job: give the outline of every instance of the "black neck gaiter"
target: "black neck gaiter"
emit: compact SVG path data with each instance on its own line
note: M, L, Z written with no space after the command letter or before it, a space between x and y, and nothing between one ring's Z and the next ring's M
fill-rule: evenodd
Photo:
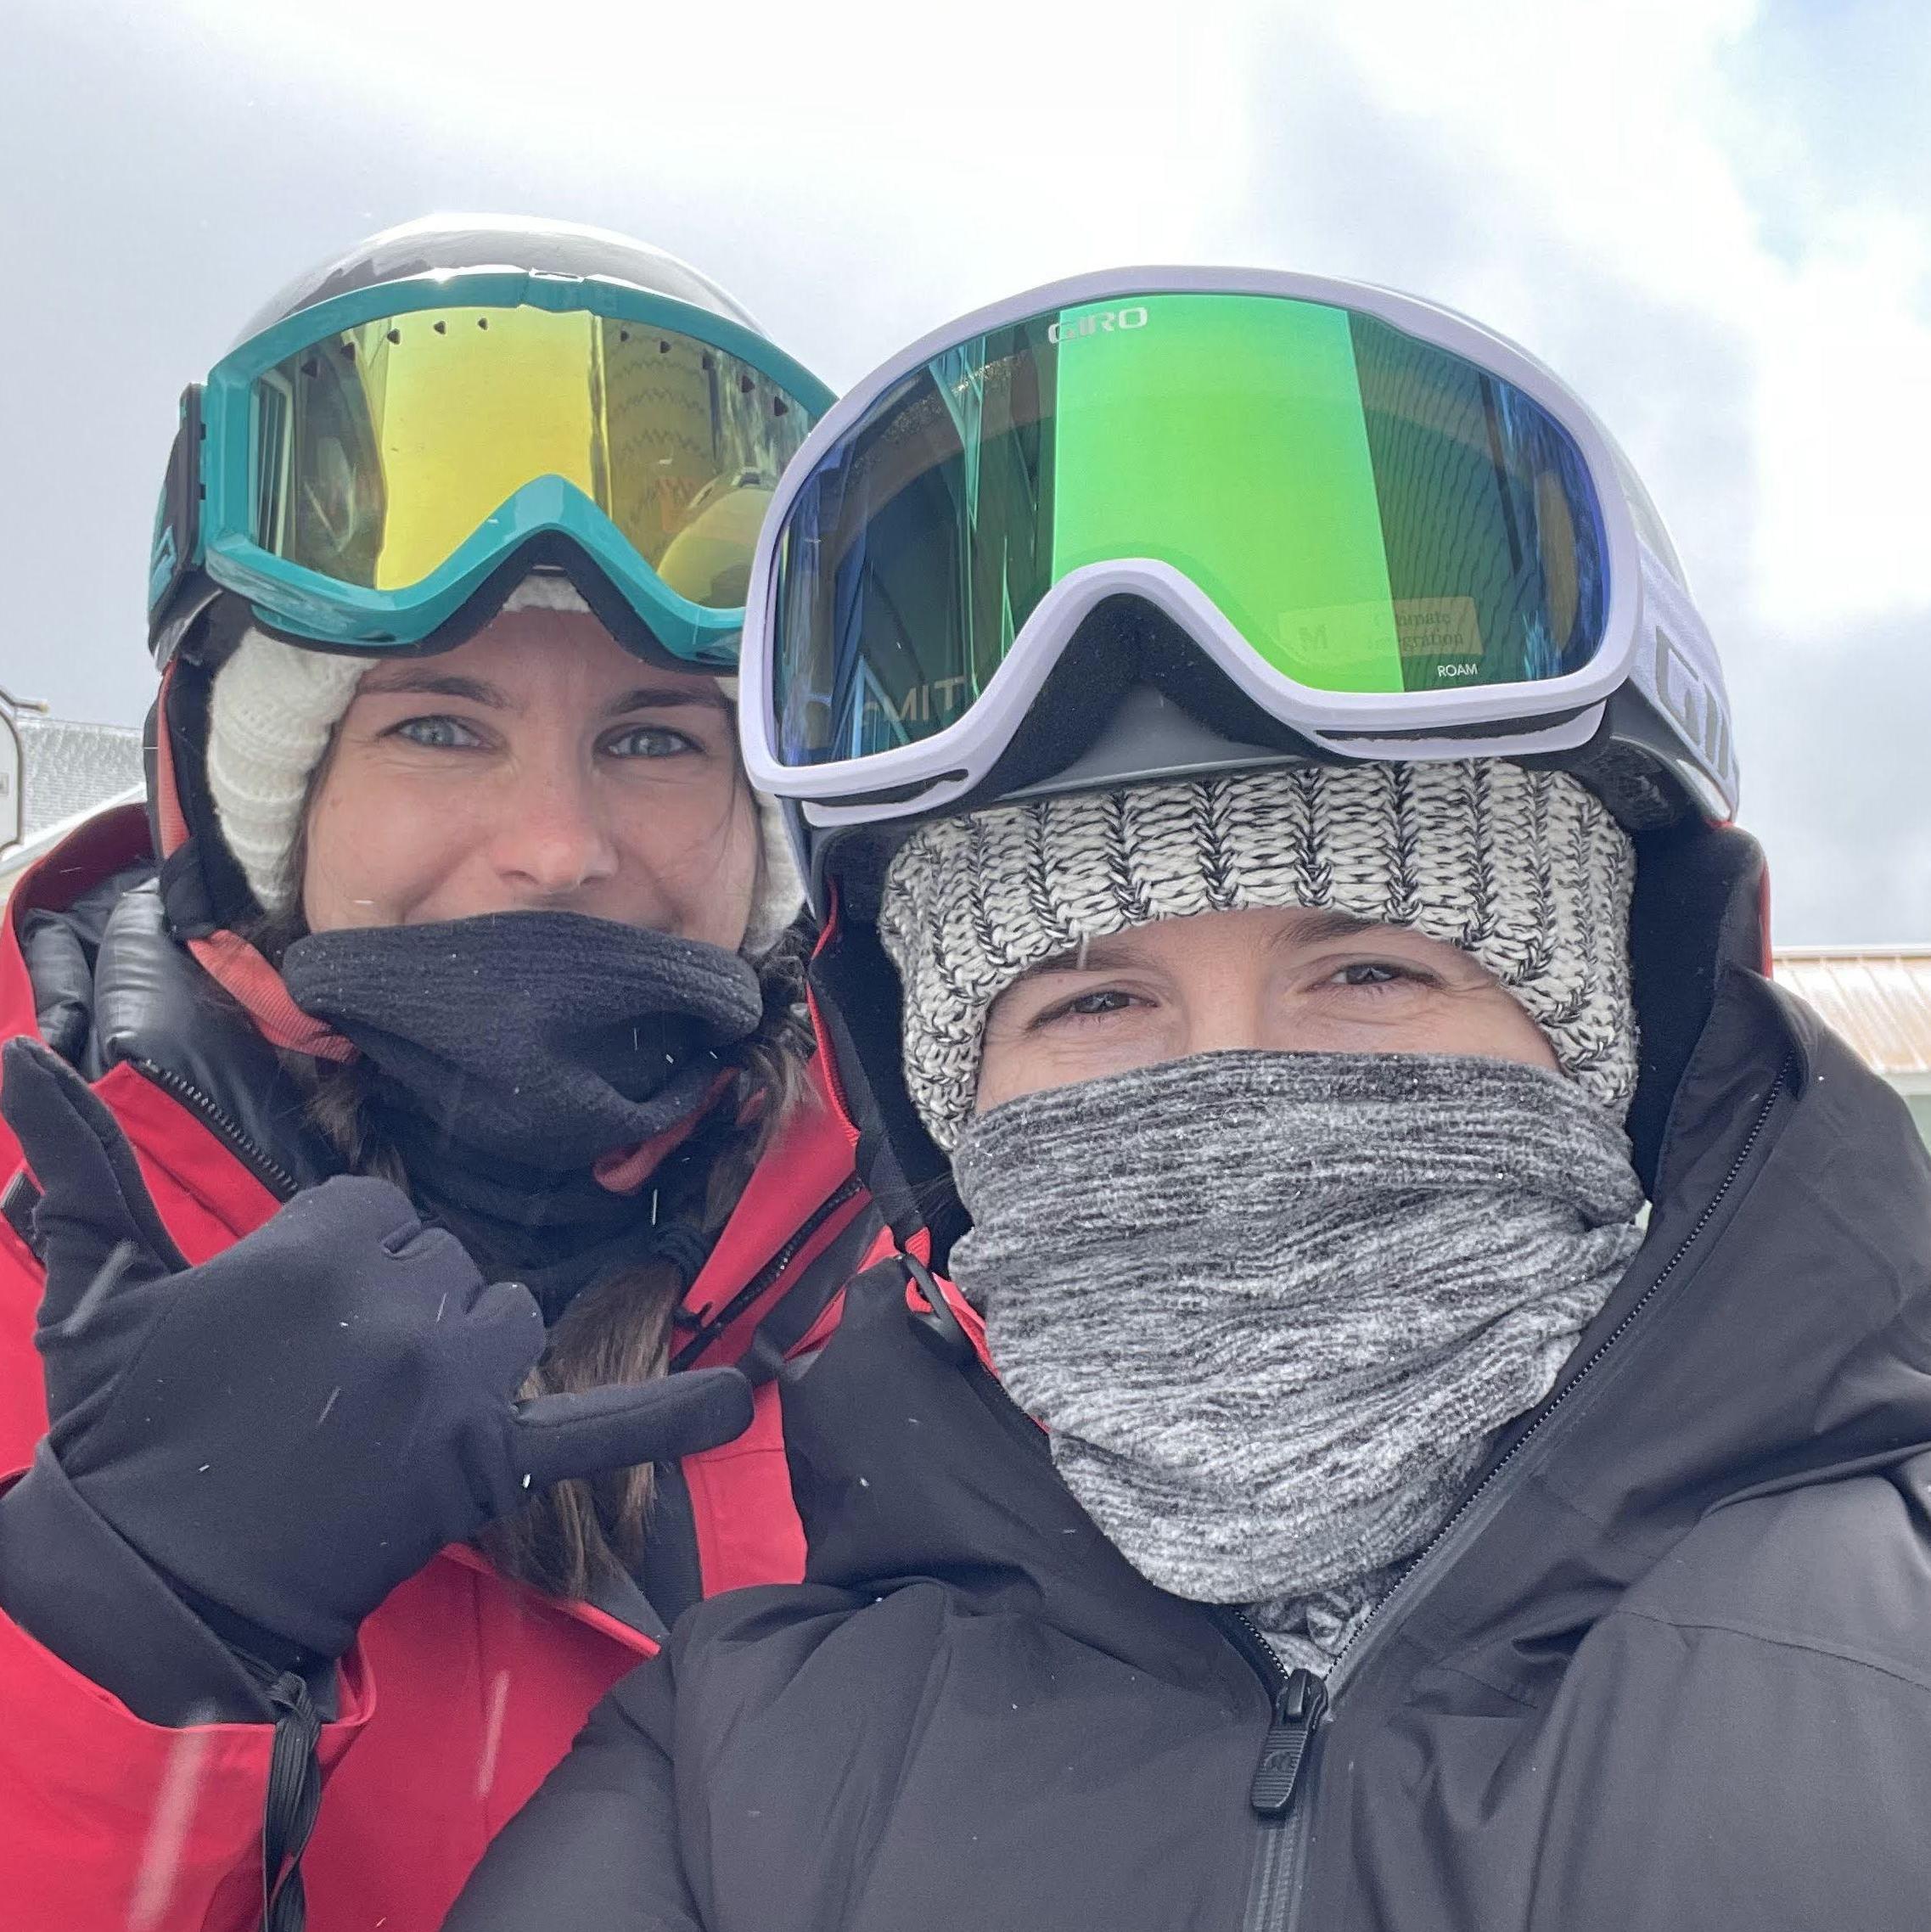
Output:
M347 929L307 935L289 945L281 967L295 1003L350 1039L368 1061L381 1130L400 1156L420 1207L453 1228L486 1271L513 1271L536 1289L551 1313L604 1266L649 1258L683 1218L603 1188L592 1171L598 1158L653 1140L706 1108L726 1071L725 1052L755 1031L763 1011L757 975L742 957L714 946L566 912L519 912L416 926Z

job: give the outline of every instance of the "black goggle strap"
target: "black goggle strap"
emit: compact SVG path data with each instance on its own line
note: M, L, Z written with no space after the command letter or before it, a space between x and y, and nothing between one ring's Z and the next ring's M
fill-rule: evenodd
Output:
M169 458L155 527L150 563L149 599L151 623L159 623L198 560L200 511L205 491L201 474L201 452L205 432L201 410L202 385L190 384L181 397L178 426Z

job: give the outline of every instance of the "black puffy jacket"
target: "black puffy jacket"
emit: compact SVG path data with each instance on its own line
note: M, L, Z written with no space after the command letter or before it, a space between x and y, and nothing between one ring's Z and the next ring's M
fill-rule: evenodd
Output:
M1652 1222L1643 1247L1544 1406L1515 1426L1489 1471L1329 1674L1288 1683L1238 1617L1164 1595L1127 1566L1058 1483L1037 1431L887 1270L855 1283L840 1332L785 1395L787 1435L812 1554L806 1583L717 1598L682 1619L665 1655L626 1680L480 1867L450 1924L462 1932L566 1924L589 1932L1238 1932L1244 1927L1356 1932L1919 1932L1931 1924L1931 1168L1900 1103L1805 1010L1742 963L1756 879L1737 846L1688 862L1732 872L1730 913L1685 1017L1648 1010ZM1637 918L1670 924L1667 895Z

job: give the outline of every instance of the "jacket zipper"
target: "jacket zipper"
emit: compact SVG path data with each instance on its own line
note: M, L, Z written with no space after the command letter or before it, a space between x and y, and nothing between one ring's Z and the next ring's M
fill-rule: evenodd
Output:
M131 1063L139 1073L182 1103L216 1134L255 1176L285 1201L300 1190L295 1177L250 1141L237 1123L219 1109L211 1098L180 1075L154 1062L140 1059Z
M858 1178L849 1175L789 1238L768 1263L732 1299L697 1328L672 1360L672 1371L681 1371L693 1364L716 1338L780 1279L798 1255L834 1212L856 1197L862 1188Z
M816 997L807 980L805 991L806 1008L817 1040L820 1042L818 1055L826 1083L842 1129L856 1153L862 1137L854 1120L838 1067L835 1053L828 1044L829 1036L823 1025Z
M1326 1708L1327 1693L1321 1677L1305 1669L1284 1670L1260 1628L1239 1609L1219 1605L1211 1612L1228 1639L1260 1679L1270 1701L1271 1716L1247 1794L1259 1834L1243 1922L1243 1932L1267 1932L1278 1915L1278 1904L1297 1873L1305 1807L1295 1805L1314 1737Z
M1793 1056L1787 1054L1749 1132L1719 1188L1656 1278L1409 1564L1392 1589L1376 1603L1339 1652L1324 1681L1303 1669L1284 1673L1257 1626L1239 1609L1215 1609L1215 1620L1267 1688L1274 1713L1249 1795L1261 1834L1243 1932L1293 1932L1299 1901L1294 1890L1305 1828L1314 1778L1305 1767L1315 1738L1349 1674L1361 1665L1362 1639L1454 1535L1479 1501L1490 1493L1537 1433L1630 1330L1681 1266L1741 1177L1793 1070Z

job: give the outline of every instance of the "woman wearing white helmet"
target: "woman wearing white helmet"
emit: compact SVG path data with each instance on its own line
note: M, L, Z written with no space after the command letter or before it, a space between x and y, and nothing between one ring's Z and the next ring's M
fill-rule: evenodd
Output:
M667 256L598 230L512 218L433 220L380 234L285 290L188 396L157 526L150 632L160 665L149 808L93 821L19 886L0 962L8 1068L0 1269L10 1327L0 1412L14 1481L0 1499L0 1670L8 1712L1 1887L20 1924L424 1929L435 1924L491 1832L553 1763L592 1702L706 1591L795 1573L801 1549L767 1384L862 1252L870 1229L843 1133L818 1103L799 999L799 883L775 808L749 788L735 747L733 674L752 537L782 466L829 396L710 281Z
M708 1602L614 1696L471 1882L451 1927L507 1932L547 1908L598 1932L1245 1928L1335 1932L1805 1932L1829 1924L1910 1932L1931 1889L1917 1795L1930 1787L1931 1173L1895 1097L1764 975L1760 856L1728 820L1735 783L1720 676L1653 513L1588 411L1541 366L1462 318L1387 291L1288 276L1127 272L1034 293L940 332L863 384L830 413L780 490L752 587L744 716L749 768L787 800L829 930L812 963L815 1005L900 1255L852 1284L839 1331L786 1388L785 1429L810 1548L806 1581Z

